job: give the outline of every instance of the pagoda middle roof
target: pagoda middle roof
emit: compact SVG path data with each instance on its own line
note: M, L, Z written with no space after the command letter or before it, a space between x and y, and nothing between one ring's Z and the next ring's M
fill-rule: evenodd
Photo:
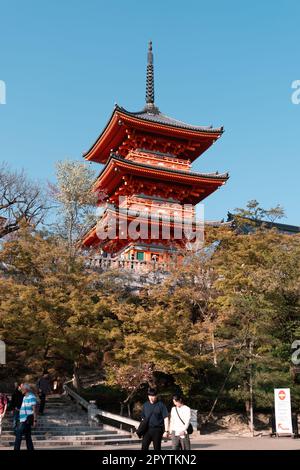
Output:
M165 178L172 175L174 179L187 181L192 180L207 180L213 182L220 179L219 185L227 181L229 177L229 173L202 173L179 170L166 167L164 168L143 163L126 159L127 158L120 157L112 153L109 159L96 180L93 187L96 189L100 182L111 171L113 175L119 179L120 175L112 171L116 166L123 168L133 174L141 174L145 172L158 179Z

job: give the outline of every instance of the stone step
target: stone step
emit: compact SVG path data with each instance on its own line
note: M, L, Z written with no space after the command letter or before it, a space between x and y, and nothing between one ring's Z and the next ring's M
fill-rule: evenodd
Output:
M88 425L88 421L87 419L83 420L78 419L78 420L71 419L65 418L67 419L63 419L43 420L39 419L37 420L37 424L38 426L42 426L47 425L45 426L57 425L61 425L63 426L67 424L72 425ZM9 427L13 425L13 422L4 421L3 426L4 427Z
M32 428L32 438L36 449L79 449L90 448L91 446L120 445L131 443L140 442L140 440L135 440L128 431L122 431L111 426L107 426L94 422L92 426L89 425L87 412L70 400L63 396L56 395L47 398L45 413L38 417L37 427ZM5 418L2 429L2 435L0 439L0 449L10 449L14 446L15 436L13 430L13 425L12 414L8 413ZM23 436L22 448L26 449L25 440Z
M61 427L70 426L74 426L78 427L82 426L89 427L88 421L79 421L81 420L75 421L69 420L65 419L67 420L47 421L42 421L38 420L37 425L39 427L48 427L46 428L54 427L63 426ZM8 428L8 429L12 428L13 424L14 423L7 423L7 422L3 424L2 429Z
M39 427L32 429L32 433L48 433L62 432L62 433L71 431L75 433L80 432L100 431L104 428L102 427L98 427L78 426L59 426L55 427ZM13 432L13 428L8 428L10 429L4 429L3 431L3 435L5 431L7 433Z
M72 402L68 402L58 401L60 400L55 401L47 399L46 400L46 406L51 407L61 407L68 406L72 405Z
M72 414L68 415L63 414L55 414L51 415L45 414L47 415L37 415L37 418L40 423L47 422L54 422L61 421L76 422L81 421L79 422L85 421L87 423L88 419L87 415L80 416ZM3 424L7 423L11 423L14 421L11 419L7 420L5 419L3 423Z
M53 448L65 446L71 447L72 446L98 446L112 444L116 445L121 444L135 442L129 437L125 437L121 436L116 438L93 440L69 440L71 441L65 440L52 440L38 441L32 440L36 448ZM4 445L0 444L0 448L5 447L13 447L15 441L9 441ZM25 441L21 447L26 447Z
M69 415L77 417L87 416L87 412L83 411L81 412L77 410L68 410L62 409L52 410L46 409L42 415L38 415L42 417L52 416L54 415L58 416L60 415L65 416Z
M114 435L118 435L118 431L99 431L95 430L88 432L74 432L74 430L70 430L68 433L61 431L62 432L46 433L32 433L32 437L38 439L52 439L53 437L57 437L59 438L64 437L77 436L81 437L98 436ZM2 433L1 438L3 440L9 440L14 439L15 435L16 434L12 433L6 434Z
M38 444L34 446L35 450L44 450L48 451L55 450L90 450L94 447L90 444L84 443L75 444L71 446L68 444L62 444L60 445L53 445L55 446L49 445L40 447ZM103 442L98 442L94 445L102 449L109 445L113 446L117 446L121 448L123 446L135 444L141 445L141 441L129 440L126 440L117 442L113 441L111 442L107 441ZM5 451L5 450L9 451L13 449L13 446L3 447L0 444L0 451ZM22 450L26 450L26 445L22 443Z
M49 433L54 434L57 432L62 433L75 432L73 433L81 432L100 431L104 428L102 427L96 427L78 426L56 426L58 427L44 428L36 428L32 429L32 433L37 433L42 434ZM10 428L2 431L8 433L12 433L14 429Z
M76 430L71 428L72 429L65 430L57 429L59 430L43 431L32 431L32 435L35 436L43 436L48 435L46 436L59 435L76 435L74 434L83 435L100 435L109 432L97 428L95 429L91 428L91 430L77 431ZM3 431L2 434L2 438L6 437L7 436L14 436L14 432L12 431ZM116 431L108 431L112 434L116 434L118 433L117 429Z
M124 435L120 435L116 436L116 434L112 433L107 433L100 435L81 435L83 436L77 435L59 436L55 435L51 436L32 436L33 442L45 443L46 442L59 442L63 441L67 442L80 441L95 441L111 439L122 440L131 438L130 434ZM1 442L2 444L6 443L11 445L14 441L13 436L1 436Z
M40 428L63 427L73 426L76 427L90 427L88 421L70 421L66 420L62 421L57 420L57 421L46 422L42 422L38 420L36 427ZM2 429L10 429L13 427L13 423L5 423L2 427ZM93 427L99 427L95 423Z

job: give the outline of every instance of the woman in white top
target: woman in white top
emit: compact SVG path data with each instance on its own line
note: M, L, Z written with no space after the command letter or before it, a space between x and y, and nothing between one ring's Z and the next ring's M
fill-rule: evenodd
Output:
M170 432L172 436L172 450L190 450L190 442L189 435L187 429L190 423L191 417L191 410L188 406L184 405L183 398L181 395L173 395L173 406L171 411L170 426Z

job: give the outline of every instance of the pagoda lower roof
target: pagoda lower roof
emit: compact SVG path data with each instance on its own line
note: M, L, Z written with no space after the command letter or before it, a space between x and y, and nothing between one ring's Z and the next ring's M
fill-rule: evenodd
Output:
M118 148L127 137L126 132L128 128L146 132L153 135L161 135L166 137L178 139L183 142L189 142L201 143L201 148L197 147L189 156L190 160L194 160L212 145L214 141L220 137L223 132L223 127L214 128L211 126L194 126L172 118L162 113L155 107L137 112L130 112L117 104L106 126L95 142L88 151L83 154L84 159L101 163L105 163L109 156L111 151L117 151Z
M208 183L216 187L216 188L225 183L229 177L228 173L219 174L217 173L200 173L178 170L170 168L164 168L126 159L113 154L112 154L105 166L99 175L95 183L93 189L96 191L100 186L102 190L106 190L108 194L113 191L125 175L133 175L163 181L170 182L170 181L185 185L193 185L201 183Z
M93 246L98 246L104 243L108 243L107 239L103 240L99 238L97 231L98 224L105 221L108 222L110 216L114 218L118 229L120 228L119 224L123 221L129 224L133 221L138 219L139 224L144 225L148 227L153 224L160 227L164 225L170 226L171 231L175 226L182 228L183 220L175 217L165 217L149 215L149 213L136 213L136 211L131 211L127 209L117 208L107 208L105 212L102 215L97 224L92 226L82 237L82 246L88 247ZM202 231L202 225L197 222L193 219L190 220L191 225L195 230L196 226L196 223L198 223L198 229ZM133 240L127 239L127 242L133 242ZM141 243L143 239L139 239L139 243ZM116 236L116 240L120 237Z

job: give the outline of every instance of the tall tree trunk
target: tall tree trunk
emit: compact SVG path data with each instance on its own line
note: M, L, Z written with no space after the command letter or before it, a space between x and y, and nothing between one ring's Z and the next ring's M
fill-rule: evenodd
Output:
M254 433L254 424L253 403L253 377L252 362L253 344L252 340L250 340L249 349L249 357L250 355L249 362L249 410L250 414L249 425L250 431L253 437Z
M213 330L211 336L211 340L213 355L213 362L215 367L217 367L218 364L217 359L217 355L215 345L215 340L214 333Z

